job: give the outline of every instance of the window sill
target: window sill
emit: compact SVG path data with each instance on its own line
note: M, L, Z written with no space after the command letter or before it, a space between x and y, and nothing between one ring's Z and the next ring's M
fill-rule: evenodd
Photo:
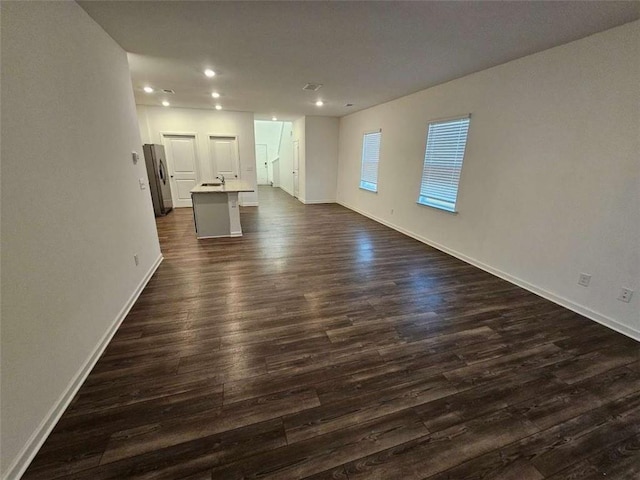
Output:
M457 210L448 208L442 205L439 205L434 203L430 203L422 202L418 201L417 204L423 206L431 208L448 213L453 215L457 215L458 211Z
M362 190L367 191L373 193L378 193L377 188L372 188L365 186L362 185L362 184L358 187Z

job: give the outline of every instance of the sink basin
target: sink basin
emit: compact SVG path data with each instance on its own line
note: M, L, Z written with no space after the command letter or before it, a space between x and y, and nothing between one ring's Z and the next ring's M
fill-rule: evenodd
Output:
M222 186L222 183L220 182L212 182L208 183L202 183L202 186Z

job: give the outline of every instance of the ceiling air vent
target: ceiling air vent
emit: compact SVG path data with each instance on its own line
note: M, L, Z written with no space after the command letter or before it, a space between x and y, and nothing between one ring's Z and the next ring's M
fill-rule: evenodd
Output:
M175 91L171 89L162 89L163 92L167 94L175 94Z
M312 91L314 92L319 90L322 86L322 84L316 83L307 83L303 88L303 90L308 91Z

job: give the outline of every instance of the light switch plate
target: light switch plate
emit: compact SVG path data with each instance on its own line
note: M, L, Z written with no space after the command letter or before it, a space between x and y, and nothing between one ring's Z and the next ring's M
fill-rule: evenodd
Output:
M578 281L578 284L585 287L588 287L591 279L591 275L589 274L584 273L580 273Z

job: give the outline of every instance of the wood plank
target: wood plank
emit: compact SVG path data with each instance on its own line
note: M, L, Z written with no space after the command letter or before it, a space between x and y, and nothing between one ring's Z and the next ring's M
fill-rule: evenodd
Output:
M533 373L528 377L521 375L506 376L475 388L459 385L459 392L443 398L428 402L414 408L431 432L438 431L468 420L515 405L530 399L532 390L540 395L562 391L567 387L564 383L544 375ZM521 411L517 410L518 415L522 416Z
M537 428L525 420L516 417L505 410L501 410L454 426L418 439L347 464L346 468L349 479L387 479L400 478L408 480L422 479L448 469L460 463L508 444L537 432Z
M623 440L640 433L640 393L616 401L617 405L624 404L624 410L613 418L609 417L605 424L596 424L587 432L565 438L565 442L537 456L532 462L537 469L547 477L558 472L567 466L582 459L588 458L601 450L605 445Z
M184 415L179 418L166 420L114 433L101 459L101 464L107 463L200 438L276 418L301 410L312 408L320 404L314 390L297 388L267 396L235 403L189 415Z
M257 423L222 433L204 437L167 447L84 470L71 476L75 480L106 480L135 479L174 480L193 475L197 478L211 478L211 469L223 464L241 459L245 457L285 446L286 442L281 420L275 419L265 422ZM44 479L53 477L39 477Z
M594 466L598 473L600 478L604 477L613 478L626 479L630 480L640 478L640 434L628 438L605 449L597 454L590 457L588 461Z
M623 398L589 411L535 434L526 437L509 445L461 463L438 475L433 476L429 480L498 478L515 463L525 461L531 464L543 475L550 476L569 469L575 465L576 471L583 475L594 470L584 462L611 446L609 442L618 443L620 437L627 439L633 436L633 430L639 428L637 420L640 395L636 395Z
M302 478L334 468L359 457L385 449L425 435L427 430L417 416L410 411L404 411L398 414L393 414L368 422L322 435L262 454L240 462L236 462L212 471L212 478L237 479L248 479L253 478L286 480L296 478Z
M398 384L389 380L386 389L380 385L373 389L361 391L356 404L351 396L340 400L330 402L324 401L320 406L294 414L285 416L283 420L287 437L289 444L337 430L354 426L367 421L407 409L438 398L447 397L458 390L447 380L442 375L422 379L417 376L415 380Z

